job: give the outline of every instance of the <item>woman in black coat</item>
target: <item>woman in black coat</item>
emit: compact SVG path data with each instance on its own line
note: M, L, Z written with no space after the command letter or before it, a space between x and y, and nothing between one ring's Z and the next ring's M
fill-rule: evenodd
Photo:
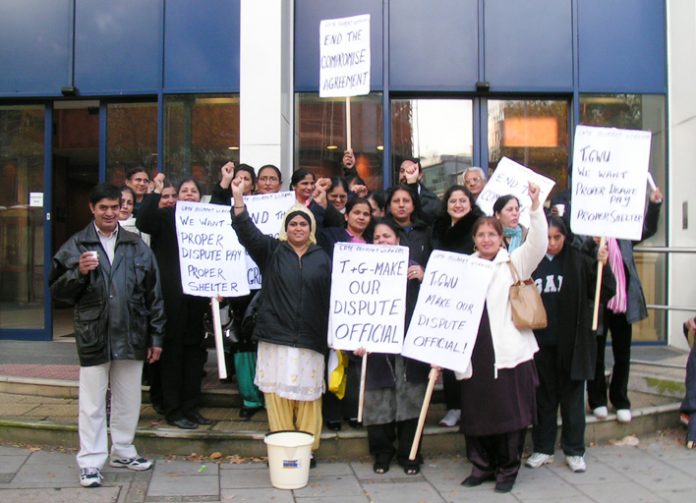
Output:
M547 312L548 327L534 331L540 350L534 355L540 382L537 391L537 421L533 429L534 452L526 461L526 466L533 468L553 462L557 428L558 409L560 404L562 423L561 446L564 452L566 463L573 472L582 472L586 471L584 438L585 422L584 390L586 381L594 378L596 358L596 332L591 330L592 310L596 282L597 260L605 264L608 256L606 246L598 251L596 261L571 246L566 225L559 217L551 216L548 220L548 252L532 275L540 293ZM614 283L609 268L604 268L603 293L606 298L613 293Z
M213 422L203 416L198 411L203 368L208 355L203 347L203 317L208 304L207 298L184 295L181 283L179 253L175 217L175 207L158 208L161 191L164 185L164 174L159 173L155 178L155 191L144 198L136 223L137 229L151 235L151 246L160 267L164 304L167 317L166 334L160 366L164 412L168 423L183 429L194 429L201 425L208 425ZM193 178L182 180L177 189L179 201L200 201L201 191L197 182Z
M472 231L474 223L483 213L473 202L473 197L469 190L460 185L454 185L445 192L442 210L433 224L432 235L432 249L470 255L474 250ZM447 414L441 419L439 424L443 426L456 426L459 422L461 415L461 394L459 384L451 370L443 369L443 382L445 403L447 408Z

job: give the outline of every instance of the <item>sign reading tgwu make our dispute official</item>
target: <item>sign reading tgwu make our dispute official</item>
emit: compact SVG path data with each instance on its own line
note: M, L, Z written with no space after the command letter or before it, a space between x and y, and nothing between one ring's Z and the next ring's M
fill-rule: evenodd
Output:
M352 17L322 20L320 24L320 82L319 89L320 97L345 97L369 94L370 88L370 15L366 14Z
M437 250L433 252L428 261L415 310L403 345L402 354L407 357L463 373L468 369L475 342L487 291L494 269L494 263L471 256Z
M580 235L602 236L620 239L641 240L645 205L646 184L650 153L651 132L647 131L578 126L575 133L572 181L571 230Z
M183 293L196 296L213 297L219 294L226 298L246 295L250 292L247 280L247 270L245 260L245 252L231 226L230 217L230 207L223 205L179 201L176 206L176 226L179 249L180 268Z
M353 350L363 347L369 352L392 353L400 353L402 346L404 333L406 288L409 251L407 247L348 243L336 243L334 247L329 322L328 344L335 349Z

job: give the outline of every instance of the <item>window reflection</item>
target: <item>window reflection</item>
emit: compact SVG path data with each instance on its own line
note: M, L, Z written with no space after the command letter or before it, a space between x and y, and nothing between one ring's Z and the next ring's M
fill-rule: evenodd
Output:
M43 180L44 168L44 106L19 106L15 107L0 107L0 172L3 182L0 186L0 329L26 328L43 329L44 313L44 252L43 198L44 190Z
M152 177L157 170L157 103L130 103L128 104L108 104L107 109L107 180L117 186L124 186L127 172L134 167L143 167Z
M569 103L565 100L488 100L488 129L489 169L493 171L502 157L507 157L555 181L556 185L550 197L568 187L569 146L568 119Z
M317 94L299 93L296 96L296 122L295 169L303 168L313 172L318 176L334 176L342 174L341 161L343 153L347 146L346 125L346 98L320 98ZM370 190L382 189L383 183L382 167L383 155L383 110L381 93L374 93L369 95L350 98L352 147L356 158L356 169L361 178L365 180Z
M457 99L397 99L391 101L392 113L392 144L393 182L397 182L399 166L405 158L419 158L424 171L423 184L440 196L453 184L463 184L463 173L465 169L472 166L473 146L472 100Z
M164 102L164 161L161 169L168 177L175 181L192 175L203 187L204 193L209 194L218 179L220 166L230 160L239 163L239 98L235 95L180 95L178 96L166 96Z

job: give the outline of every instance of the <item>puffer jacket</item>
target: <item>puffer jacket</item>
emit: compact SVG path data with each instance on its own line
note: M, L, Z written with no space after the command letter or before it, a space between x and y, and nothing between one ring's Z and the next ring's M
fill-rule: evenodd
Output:
M262 273L263 302L258 315L254 335L255 339L275 344L309 349L325 355L327 348L327 338L331 275L331 259L320 246L313 244L300 258L288 243L265 235L258 230L249 217L248 212L244 212L232 218L232 225L241 243L259 266Z
M75 234L62 246L54 257L51 275L49 282L53 298L75 306L74 311L75 338L81 366L90 366L102 364L112 360L145 360L148 347L161 347L165 323L165 317L158 269L153 253L138 236L121 228L118 232L112 265L108 260L99 240L94 223L90 223L87 227ZM86 276L79 273L79 256L86 251L98 251L100 265Z

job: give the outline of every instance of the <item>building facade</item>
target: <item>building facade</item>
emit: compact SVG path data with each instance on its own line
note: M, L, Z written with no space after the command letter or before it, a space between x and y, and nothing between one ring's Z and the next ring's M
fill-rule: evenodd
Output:
M220 165L228 160L280 166L286 180L299 166L326 175L335 174L347 140L345 99L319 98L319 24L321 20L370 13L371 77L370 94L350 99L351 136L359 173L374 190L392 185L402 158L421 157L427 186L440 193L461 178L463 170L472 165L491 170L504 155L557 180L556 190L567 189L574 128L580 123L652 131L650 171L666 196L658 234L640 246L637 256L651 316L637 327L635 338L638 342L682 344L680 322L696 308L696 291L684 274L696 265L693 205L687 192L694 184L696 98L692 97L695 82L696 8L693 2L677 0L351 0L55 0L0 1L0 166L4 182L0 187L0 338L47 339L60 335L56 329L65 310L51 304L46 283L51 256L61 243L90 219L86 199L90 187L101 180L122 184L128 168L143 166L151 173L160 170L172 179L194 175L208 190L217 180Z

